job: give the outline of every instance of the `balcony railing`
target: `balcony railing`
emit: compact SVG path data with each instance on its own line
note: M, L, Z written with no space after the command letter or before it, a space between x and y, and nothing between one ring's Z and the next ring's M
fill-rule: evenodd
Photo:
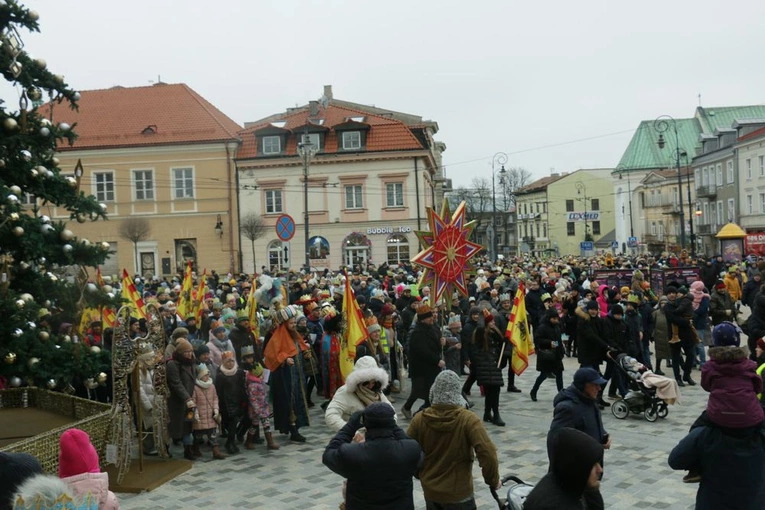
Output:
M717 187L713 185L714 186L701 186L696 189L696 193L698 198L714 198L717 194Z
M680 205L678 203L674 203L670 202L671 203L662 204L661 208L662 210L662 214L679 214L680 209Z
M697 226L697 231L699 235L712 235L716 234L718 229L716 224L701 224Z

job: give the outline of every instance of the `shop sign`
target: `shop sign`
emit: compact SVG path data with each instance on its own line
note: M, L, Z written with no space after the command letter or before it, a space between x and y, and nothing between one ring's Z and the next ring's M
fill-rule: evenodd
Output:
M751 254L759 256L761 255L765 255L765 232L757 231L759 232L754 232L748 233L745 239L745 250L747 254Z
M393 227L375 227L367 228L366 233L368 235L386 235L396 233L408 233L412 231L412 228L407 226L395 226Z
M567 222L588 221L600 221L600 211L595 211L579 212L573 211L575 212L567 212Z

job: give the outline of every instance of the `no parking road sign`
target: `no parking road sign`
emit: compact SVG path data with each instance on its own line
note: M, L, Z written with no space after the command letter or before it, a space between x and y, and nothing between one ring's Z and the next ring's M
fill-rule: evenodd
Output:
M294 220L291 216L286 214L283 214L278 217L275 227L277 237L282 241L287 241L291 240L294 236L295 232L295 224Z

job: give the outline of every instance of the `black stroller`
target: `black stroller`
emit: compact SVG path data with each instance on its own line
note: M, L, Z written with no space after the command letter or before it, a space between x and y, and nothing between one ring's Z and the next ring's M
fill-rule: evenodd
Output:
M642 381L642 375L647 369L634 358L622 353L615 357L616 366L627 382L629 390L624 399L614 402L611 406L612 414L619 419L625 419L631 412L635 414L643 414L647 421L654 422L659 418L665 418L668 414L668 407L666 402L657 396L656 389L647 387Z
M508 487L507 498L500 498L497 492L492 487L491 494L497 502L499 510L522 510L526 498L532 490L534 486L526 483L517 477L509 474L500 480L503 486L507 485L510 480L514 483Z

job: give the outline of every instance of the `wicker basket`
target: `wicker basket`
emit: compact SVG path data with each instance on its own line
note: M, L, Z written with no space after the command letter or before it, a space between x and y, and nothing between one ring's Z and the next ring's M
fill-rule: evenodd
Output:
M106 444L110 423L111 406L106 404L43 389L31 387L0 390L0 413L3 409L24 408L35 408L53 412L73 418L76 422L50 430L44 433L10 444L0 450L6 452L24 452L32 455L39 460L45 473L58 474L59 439L62 433L71 428L77 428L86 432L98 453L102 467L105 460Z

